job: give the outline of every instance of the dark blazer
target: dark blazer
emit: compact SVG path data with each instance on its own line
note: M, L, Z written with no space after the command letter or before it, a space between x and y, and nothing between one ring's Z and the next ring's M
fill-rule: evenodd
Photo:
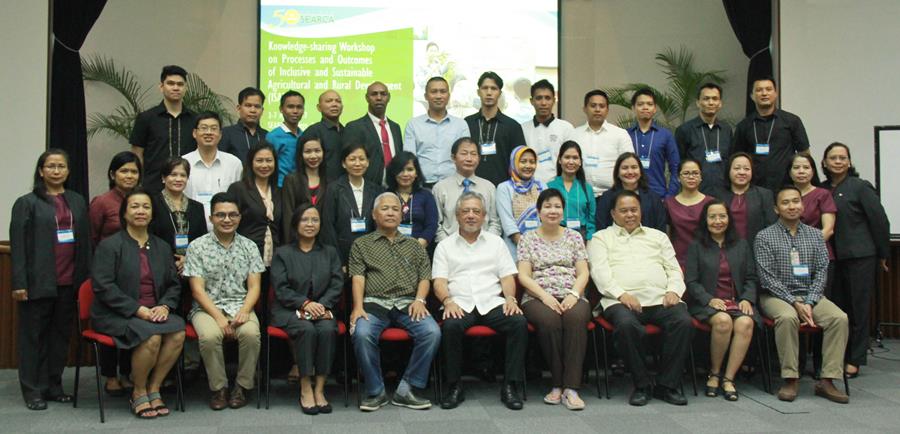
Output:
M278 248L273 258L271 272L271 279L275 294L275 300L272 306L272 325L279 327L286 326L291 318L307 299L316 301L330 310L334 310L337 303L340 298L343 286L343 275L340 258L336 249L331 246L325 246L317 242L312 250L307 253L300 251L296 244L286 245Z
M321 209L321 228L320 237L323 244L335 247L340 255L342 264L347 265L350 249L353 243L358 237L374 230L375 226L371 213L375 198L384 191L381 184L366 180L364 184L363 193L362 216L358 215L352 189L348 178L345 174L333 183L329 184ZM350 221L354 216L364 218L366 222L366 232L358 233L352 233Z
M861 258L875 255L881 259L888 259L890 255L890 223L878 196L874 188L870 183L855 176L848 176L844 181L832 189L833 198L837 207L836 221L834 231L834 246L837 259Z
M175 235L174 218L161 193L153 195L153 218L150 224L150 232L158 237L168 244L173 251L175 250ZM188 238L190 242L207 233L207 229L205 211L202 204L194 200L184 196L182 200L188 200L187 213L188 227Z
M380 131L377 131L367 112L364 116L348 123L345 128L342 137L342 147L352 143L363 143L368 151L369 157L369 165L365 175L366 179L382 185L384 176L385 163ZM403 150L402 136L403 136L400 126L394 121L387 119L389 129L393 139L394 151L394 156Z
M93 288L96 298L91 307L92 325L100 332L114 336L124 335L129 320L139 310L140 270L139 246L124 229L105 239L98 245L92 270ZM181 293L181 287L172 256L172 250L161 238L151 235L149 240L148 259L154 282L154 289L158 305L167 305L172 313L178 312Z
M280 246L282 223L282 193L278 187L272 185L270 194L273 202L273 214L274 220L268 220L266 213L266 209L261 196L255 186L249 189L245 182L241 180L231 184L227 191L236 198L241 215L241 220L236 232L254 241L257 245L262 256L265 240L266 227L271 230L273 241L275 247Z
M668 219L668 214L661 198L654 192L648 189L639 191L642 218L641 225L653 228L665 232ZM616 195L621 189L612 188L606 191L596 198L596 205L595 226L597 231L607 228L613 224L611 213Z
M709 301L714 297L718 279L720 247L716 246L705 246L698 240L689 245L685 267L685 280L688 297L687 301L689 312L699 320L705 321L718 311L708 306ZM754 320L759 326L761 318L758 313L758 281L755 261L752 249L746 240L739 240L725 250L726 257L728 261L737 301L748 300L754 307Z
M11 214L9 231L12 268L12 290L27 289L30 300L57 296L56 265L54 248L56 241L56 211L53 203L43 199L32 192L18 198L14 204ZM75 240L75 251L73 285L77 288L88 277L90 270L91 252L90 228L87 204L82 196L72 190L66 190L63 195L72 214Z
M752 246L759 231L775 223L777 219L774 209L774 197L771 190L755 185L751 185L745 194L746 198L747 218L747 242ZM711 195L723 201L730 206L734 196L733 192L729 188L725 189L718 189Z

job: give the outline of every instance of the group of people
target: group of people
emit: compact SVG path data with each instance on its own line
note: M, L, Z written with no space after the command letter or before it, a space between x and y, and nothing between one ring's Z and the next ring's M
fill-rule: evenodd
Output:
M14 298L20 302L19 377L27 408L45 410L48 401L69 402L60 382L78 287L90 278L95 298L90 310L94 328L115 341L99 358L108 394L129 393L133 414L146 420L170 414L159 390L182 350L191 358L185 339L185 319L196 329L199 355L207 373L212 410L244 407L253 388L263 326L281 327L291 338L292 374L300 381L299 405L306 415L332 412L323 389L333 364L339 330L346 323L364 385L359 409L371 412L389 403L417 410L433 405L422 395L434 357L441 348L447 390L439 406L454 409L466 399L461 381L465 332L476 325L489 327L505 341L501 400L509 409L521 409L530 324L551 374L551 388L542 400L578 411L586 405L579 395L589 324L599 314L612 325L615 344L635 382L629 403L644 406L652 397L681 406L688 402L678 389L697 319L711 327L708 395L738 400L734 379L763 316L772 319L784 383L777 396L790 402L797 396L799 325L823 328L823 366L814 393L836 402L849 402L831 381L857 373L866 360L870 301L879 268L887 269L889 223L872 185L857 176L846 144L829 144L821 161L826 180L821 184L800 118L776 108L777 91L771 78L752 83L756 112L732 129L716 117L722 106L722 88L710 82L697 91L698 116L671 132L654 122L655 96L648 88L635 92L631 101L638 123L626 130L606 121L610 104L604 91L592 90L584 96L585 125L577 127L552 115L556 90L544 79L530 88L535 118L520 125L498 110L503 81L495 72L485 72L478 81L481 110L463 120L448 114L449 86L441 76L429 79L424 90L429 111L401 128L386 115L391 92L379 81L367 88L368 113L344 126L340 94L330 89L320 95L316 106L323 119L301 132L305 96L290 90L279 99L284 123L268 132L259 125L265 96L255 87L238 94L238 123L224 128L215 113L194 113L182 103L187 73L178 66L165 66L159 79L163 102L137 117L131 138L132 150L115 155L107 173L111 189L89 202L67 188L69 158L63 150L47 149L36 162L33 191L15 201L10 225ZM412 340L412 353L391 397L384 387L379 340L388 327L404 328ZM652 379L642 343L647 323L663 328L660 366ZM238 341L238 372L230 389L225 367L223 342ZM592 307L587 293L592 281L602 299Z

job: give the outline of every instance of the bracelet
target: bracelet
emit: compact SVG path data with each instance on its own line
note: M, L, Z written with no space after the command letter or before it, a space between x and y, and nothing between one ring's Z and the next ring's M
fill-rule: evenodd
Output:
M446 306L450 303L455 303L455 301L451 298L453 297L448 296L442 301L442 305L445 306Z
M416 298L414 301L422 303L423 305L427 305L426 300L421 298Z
M518 304L518 300L513 296L507 296L504 298L508 301L512 301L514 304Z

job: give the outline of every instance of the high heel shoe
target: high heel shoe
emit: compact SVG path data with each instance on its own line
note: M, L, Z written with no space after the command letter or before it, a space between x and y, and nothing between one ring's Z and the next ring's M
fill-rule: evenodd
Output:
M730 383L735 389L734 391L727 391L722 387L723 396L725 400L733 402L738 400L739 396L737 391L733 380L726 377L722 377L722 382L721 380L722 385Z
M721 377L719 373L714 374L710 373L707 378L707 383L705 392L705 396L709 397L714 398L718 396L718 391L721 386ZM717 380L717 385L714 387L709 385L709 380L714 378L718 379Z

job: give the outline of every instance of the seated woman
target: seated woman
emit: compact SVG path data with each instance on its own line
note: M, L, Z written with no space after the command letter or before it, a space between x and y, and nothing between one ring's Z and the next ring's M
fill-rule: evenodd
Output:
M541 181L533 178L537 167L537 157L534 150L526 146L518 146L510 153L509 169L510 179L498 185L496 192L496 205L502 228L503 237L514 259L516 258L516 248L522 235L537 228L540 224L536 205L537 197L546 187Z
M283 328L291 338L300 377L300 407L305 414L331 413L332 409L324 395L324 385L332 366L338 329L332 311L340 298L343 282L340 257L335 247L322 245L317 239L321 225L320 213L310 202L299 206L292 216L291 223L296 241L278 248L272 263L272 278L276 302L272 307L272 325Z
M402 219L398 229L400 233L415 238L428 252L433 252L433 243L438 224L438 212L436 202L431 192L423 187L424 178L416 156L410 152L400 151L391 161L386 170L386 183L388 187L387 191L396 193L401 200Z
M120 212L122 230L106 238L97 246L92 269L93 288L96 299L91 308L92 323L97 331L112 336L118 349L133 349L131 358L134 387L130 401L135 417L149 419L170 414L160 395L160 386L177 359L182 349L185 325L183 319L174 313L179 306L181 290L171 248L161 239L149 233L148 227L153 215L152 201L149 194L137 187L124 197Z
M738 395L733 380L744 359L752 339L754 323L759 323L760 318L754 307L757 302L757 279L756 268L752 249L747 241L738 237L729 210L722 200L712 200L705 205L701 214L697 237L688 249L686 261L685 280L687 288L689 312L698 320L708 324L712 328L710 345L711 365L706 387L706 396L715 397L720 387L726 400L737 401ZM729 356L723 375L721 368L726 351Z
M582 368L587 342L587 332L586 325L591 318L591 309L584 293L589 277L586 248L582 237L576 230L561 226L565 208L565 200L557 189L547 189L540 194L537 201L541 224L538 228L525 234L518 245L518 279L526 291L523 300L522 309L526 317L537 329L537 335L544 358L550 366L552 377L552 389L543 400L549 404L563 403L569 410L582 410L585 404L578 394L582 376Z
M641 224L664 232L666 231L667 217L666 210L660 197L650 189L643 168L637 155L632 152L622 153L618 158L614 166L613 187L602 194L596 199L596 207L595 226L597 231L607 228L613 224L611 213L616 196L623 190L633 191L639 195L642 219Z

